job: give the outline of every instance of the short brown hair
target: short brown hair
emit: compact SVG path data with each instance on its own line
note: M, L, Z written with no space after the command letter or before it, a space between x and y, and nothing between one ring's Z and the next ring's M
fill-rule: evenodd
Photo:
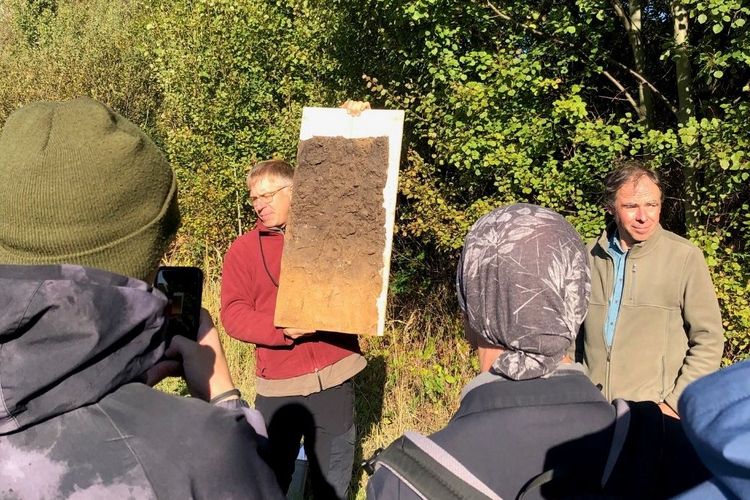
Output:
M614 208L617 191L626 183L630 181L636 183L641 177L646 176L659 188L662 202L664 197L661 178L658 173L647 166L641 161L636 159L632 159L618 162L617 167L607 175L604 181L604 202L607 208Z
M282 160L266 160L255 164L248 174L247 179L248 189L251 184L258 179L266 177L276 177L291 182L293 179L293 169L290 164Z

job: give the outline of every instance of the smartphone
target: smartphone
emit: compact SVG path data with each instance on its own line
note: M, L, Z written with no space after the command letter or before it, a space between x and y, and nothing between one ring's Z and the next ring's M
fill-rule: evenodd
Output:
M191 267L163 266L158 269L154 282L154 286L165 294L168 299L166 314L168 322L167 327L167 335L170 339L175 335L183 336L193 340L197 339L200 317L203 282L203 273L198 267Z

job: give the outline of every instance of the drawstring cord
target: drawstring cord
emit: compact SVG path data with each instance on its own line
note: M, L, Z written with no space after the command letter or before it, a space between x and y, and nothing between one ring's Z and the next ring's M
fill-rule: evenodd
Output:
M267 264L265 256L261 236L261 231L258 231L258 238L261 257L265 270L268 276L276 288L278 288L279 284L277 280L271 274Z

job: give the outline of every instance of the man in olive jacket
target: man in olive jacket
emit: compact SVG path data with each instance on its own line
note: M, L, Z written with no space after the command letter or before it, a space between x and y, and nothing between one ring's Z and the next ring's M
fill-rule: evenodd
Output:
M687 240L663 229L659 222L663 194L658 174L632 160L609 174L605 182L606 207L615 219L596 241L589 246L592 277L592 295L578 354L587 367L592 381L601 387L607 399L649 400L657 402L665 414L677 417L677 399L689 383L718 369L723 351L723 330L719 307L710 275L701 250Z

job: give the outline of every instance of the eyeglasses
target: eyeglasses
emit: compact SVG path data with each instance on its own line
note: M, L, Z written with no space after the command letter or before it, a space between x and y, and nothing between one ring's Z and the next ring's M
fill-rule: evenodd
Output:
M251 204L255 205L259 200L267 204L271 203L275 194L284 189L291 186L291 184L279 188L276 190L255 196L250 196Z

